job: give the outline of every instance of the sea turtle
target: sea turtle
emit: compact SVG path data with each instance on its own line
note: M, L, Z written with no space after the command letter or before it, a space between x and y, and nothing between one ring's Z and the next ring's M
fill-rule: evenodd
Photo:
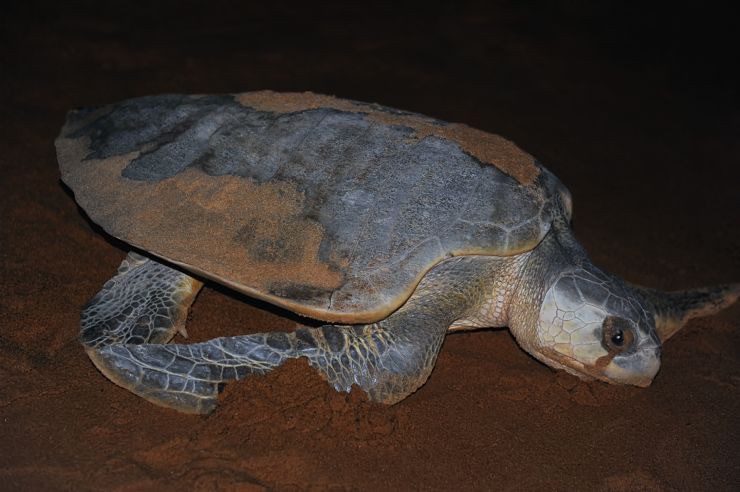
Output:
M738 299L740 284L667 294L629 284L595 267L570 231L571 194L551 172L508 140L479 130L381 106L314 94L261 92L232 95L165 95L137 98L104 107L71 111L56 143L62 178L91 219L109 233L136 248L86 306L81 317L81 339L91 360L110 380L156 404L195 414L213 411L222 383L272 370L291 358L304 357L339 391L358 385L374 401L392 404L414 392L427 380L447 331L508 326L521 347L544 363L584 378L648 387L659 369L661 345L692 317L713 313ZM219 338L196 344L167 344L178 332L184 335L185 316L203 282L209 280L328 324L287 333L276 332Z

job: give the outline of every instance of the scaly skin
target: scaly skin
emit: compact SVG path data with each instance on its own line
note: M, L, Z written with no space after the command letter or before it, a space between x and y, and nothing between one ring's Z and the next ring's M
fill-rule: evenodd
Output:
M170 306L170 312L182 313L187 310L195 293L184 294L173 285L199 285L185 274L137 255L126 259L119 272L92 301L83 314L82 338L94 363L111 380L154 403L189 413L208 413L216 407L220 384L255 374L263 374L281 365L289 358L305 357L337 391L349 391L353 383L364 390L373 401L391 404L400 401L424 384L432 370L445 334L450 327L463 328L471 321L486 317L489 324L505 325L505 310L489 304L495 290L503 300L516 282L523 258L463 257L448 259L428 273L407 303L387 319L368 325L344 326L327 325L317 328L301 328L291 333L266 333L214 339L203 343L184 345L162 343L173 336L183 317L179 314L171 319L173 327L162 329L163 318L152 314L162 312L162 306ZM147 299L143 305L147 314L142 316L142 299ZM125 267L138 261L134 268Z
M447 330L508 326L523 349L546 364L587 379L642 386L650 385L660 365L661 344L691 317L709 315L733 303L740 293L738 285L669 294L633 286L596 268L563 224L556 223L552 232L531 252L510 257L466 256L446 259L428 272L407 302L386 319L369 325L302 327L291 333L266 333L220 338L197 344L165 344L179 331L184 334L183 320L202 283L179 271L133 253L125 259L118 272L90 302L83 313L81 338L93 362L110 380L156 404L191 413L210 413L216 405L221 384L270 371L292 358L304 357L337 391L349 391L353 384L363 389L373 401L392 404L403 399L424 384L430 374ZM617 329L624 343L612 342Z
M119 266L117 275L110 279L96 295L86 305L81 316L81 340L88 349L117 344L168 343L178 332L187 337L184 325L189 307L202 286L200 281L131 251Z

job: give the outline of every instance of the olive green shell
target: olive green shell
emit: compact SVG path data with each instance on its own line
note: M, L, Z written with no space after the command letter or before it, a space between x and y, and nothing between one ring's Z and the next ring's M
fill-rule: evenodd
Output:
M275 93L267 91L234 95L202 96L165 95L139 98L100 108L71 111L56 143L63 181L71 188L80 206L109 234L195 273L307 316L329 321L368 322L384 318L407 300L424 274L444 258L455 255L513 255L533 249L550 229L556 196L568 197L568 192L552 174L508 140L482 131L384 107L306 93Z

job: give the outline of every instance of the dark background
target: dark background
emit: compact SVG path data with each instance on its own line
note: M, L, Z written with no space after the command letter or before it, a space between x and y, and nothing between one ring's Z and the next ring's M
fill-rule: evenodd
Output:
M508 137L546 164L573 191L576 233L598 264L634 282L670 289L740 280L740 119L736 16L710 3L571 1L407 3L333 2L291 4L279 2L19 2L2 10L0 57L0 197L0 489L172 488L221 489L353 488L496 489L566 488L624 490L735 489L739 486L740 341L737 306L714 318L695 321L665 347L663 370L648 390L581 382L540 365L519 350L505 331L457 334L448 337L429 383L406 401L389 409L369 405L358 395L335 395L305 367L297 363L272 376L228 388L221 408L207 418L184 416L153 406L112 385L96 372L75 340L80 307L114 271L124 253L87 221L59 180L53 144L67 109L158 93L222 93L264 89L318 92L388 105L470 125ZM193 340L293 325L279 311L211 286L196 300L188 327Z

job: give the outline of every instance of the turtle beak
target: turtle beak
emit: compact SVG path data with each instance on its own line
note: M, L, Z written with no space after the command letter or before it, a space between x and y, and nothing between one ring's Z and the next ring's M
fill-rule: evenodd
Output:
M637 351L625 356L616 356L605 369L604 373L609 380L641 387L648 387L652 382L659 370L661 359L661 344L656 344L651 340L644 343Z

